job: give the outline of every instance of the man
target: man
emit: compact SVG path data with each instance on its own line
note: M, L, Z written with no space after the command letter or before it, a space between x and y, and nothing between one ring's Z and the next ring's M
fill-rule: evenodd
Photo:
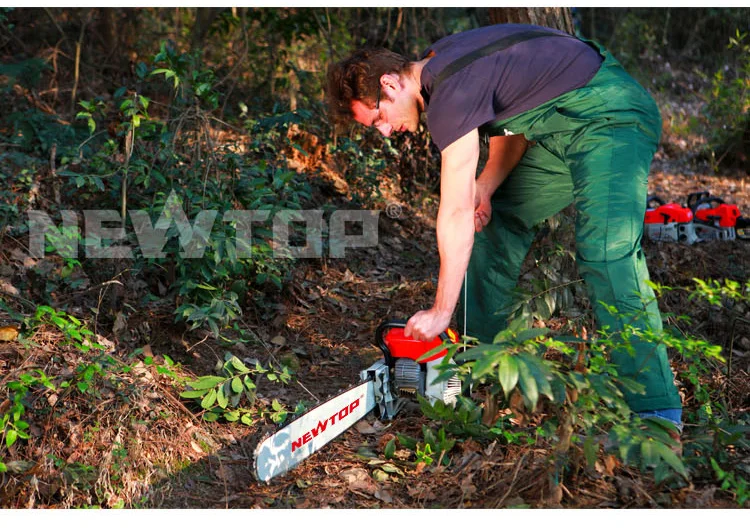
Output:
M485 27L445 37L427 49L421 59L413 62L384 49L362 50L328 69L328 101L335 121L353 120L378 129L384 135L416 130L423 111L433 140L441 151L441 198L436 227L440 264L436 297L432 308L415 313L407 323L405 334L424 340L432 339L448 326L459 299L464 276L468 269L467 333L489 343L505 326L511 293L539 223L574 202L576 210L576 258L600 327L621 330L625 321L641 328L661 329L661 319L652 289L646 283L648 273L640 243L646 204L648 170L661 134L661 118L652 97L605 50L559 31L535 26L509 24ZM633 377L645 387L645 394L625 393L630 407L643 416L660 416L681 427L681 405L664 346L635 340L634 353L621 346L610 354L621 375ZM489 135L489 159L477 178L480 136ZM604 304L617 308L617 315L608 311Z

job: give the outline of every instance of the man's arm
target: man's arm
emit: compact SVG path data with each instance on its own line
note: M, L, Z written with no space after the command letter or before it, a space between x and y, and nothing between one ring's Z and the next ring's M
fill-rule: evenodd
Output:
M487 162L476 182L475 223L475 228L478 233L488 224L491 216L491 206L490 201L491 197L524 155L529 143L522 134L508 136L494 136L490 138L489 147L489 154Z
M431 309L417 312L407 323L405 335L421 340L431 340L447 328L458 300L465 272L467 268L474 240L474 210L476 183L476 172L479 156L479 143L478 130L474 130L454 142L442 151L441 180L441 196L436 229L440 263L440 268L435 302Z

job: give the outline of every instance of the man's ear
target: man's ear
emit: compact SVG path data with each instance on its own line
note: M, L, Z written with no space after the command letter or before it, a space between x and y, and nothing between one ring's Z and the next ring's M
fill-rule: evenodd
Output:
M396 91L401 88L399 75L395 74L387 73L381 76L380 80L381 86L381 90L388 89L392 91Z

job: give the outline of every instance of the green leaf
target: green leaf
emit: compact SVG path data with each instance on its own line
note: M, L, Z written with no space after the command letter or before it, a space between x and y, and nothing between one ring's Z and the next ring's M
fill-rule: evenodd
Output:
M253 420L250 414L247 413L242 415L240 421L244 424L248 426L252 426L253 424Z
M526 363L535 379L537 384L538 392L543 395L547 396L550 400L554 400L554 397L551 386L548 379L548 369L540 358L533 355L525 353L519 356L519 361L523 361Z
M225 381L225 377L211 376L203 376L194 381L190 382L189 386L196 390L200 389L204 389L213 388L219 384Z
M459 363L468 361L472 360L476 360L483 357L489 351L498 351L501 349L495 344L483 344L478 346L469 348L469 349L455 356L455 360Z
M209 391L209 388L199 390L192 390L184 391L178 395L182 398L191 399L195 398L202 397Z
M523 395L527 398L530 404L530 411L535 410L539 395L536 380L525 363L519 359L518 365L519 375L519 385Z
M498 361L498 366L497 370L498 374L498 379L503 389L506 399L507 399L510 393L516 386L519 376L518 363L514 356L507 354L503 354Z
M417 359L418 363L426 360L445 350L446 346L441 343L426 352Z
M240 412L235 410L232 410L224 412L224 417L227 421L231 422L235 422L239 420L240 416Z
M218 338L219 334L220 334L219 329L217 323L212 319L208 319L207 322L211 330L214 337Z
M213 407L217 399L217 393L216 389L211 389L207 395L202 399L201 403L201 407L205 409L209 409Z
M228 380L226 383L221 386L217 392L217 401L219 405L222 409L226 408L228 404L228 393L232 394L231 393L231 384Z
M6 446L9 448L16 442L18 435L16 431L14 430L8 430L6 434Z
M231 364L234 369L241 373L249 373L250 371L240 359L234 356L233 355L230 359Z
M243 385L242 380L238 377L234 377L231 382L231 388L233 392L237 393L241 393L243 390Z
M0 462L0 473L8 472L7 471L7 466L2 462Z
M599 447L599 443L594 441L594 438L591 436L587 436L583 444L584 452L587 464L589 468L594 468L597 459L597 455Z
M397 434L397 437L401 445L411 450L416 450L417 444L418 443L417 439L401 434Z
M455 376L456 376L459 371L458 367L452 367L444 370L433 380L433 384L437 384L441 382L449 380ZM436 401L439 402L441 401Z
M389 440L384 449L384 454L387 459L392 459L395 453L395 438L391 438L393 439Z
M640 448L641 462L644 467L654 467L658 464L658 459L656 454L655 447L658 443L657 443L650 439L645 439L641 444Z
M654 442L653 444L653 448L664 461L677 472L681 475L686 478L688 477L686 469L681 459L674 453L670 447L662 443Z
M471 373L472 379L476 381L481 379L485 375L491 372L497 364L496 355L492 354L488 354L474 363Z
M243 382L246 388L250 391L255 390L256 386L249 376L245 376L244 378L243 376Z
M547 328L532 328L530 329L525 329L519 332L516 338L518 342L523 342L534 339L540 336L544 336L551 331Z
M282 406L278 401L277 399L273 399L272 403L271 405L273 410L278 412L282 410Z

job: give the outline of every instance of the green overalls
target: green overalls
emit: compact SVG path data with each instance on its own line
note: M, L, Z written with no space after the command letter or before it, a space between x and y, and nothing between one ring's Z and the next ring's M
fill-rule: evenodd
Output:
M514 117L493 123L487 131L489 135L503 135L505 130L523 135L532 143L520 162L492 197L492 217L490 223L476 236L468 271L467 334L489 343L507 324L508 310L523 261L536 234L538 224L574 202L577 213L575 227L578 271L584 280L600 328L608 326L610 332L622 330L624 321L640 328L662 329L662 322L653 291L646 283L649 275L641 247L649 168L661 135L661 121L658 108L651 97L607 51L592 42L605 59L598 72L588 84ZM619 375L631 377L645 386L645 394L625 393L632 411L682 408L664 346L635 340L631 352L624 347L611 351L611 361L617 366ZM620 316L613 316L601 303L616 307Z

